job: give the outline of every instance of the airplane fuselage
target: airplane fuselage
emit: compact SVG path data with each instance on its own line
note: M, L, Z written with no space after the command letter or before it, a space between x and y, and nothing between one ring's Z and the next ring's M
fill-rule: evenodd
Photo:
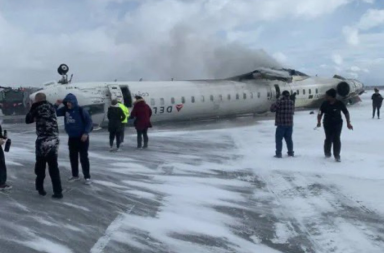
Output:
M112 99L122 99L127 107L132 108L134 95L138 95L143 97L152 109L153 113L152 121L177 121L236 116L248 114L262 114L268 112L271 105L283 91L287 90L291 93L296 92L296 107L311 107L318 106L327 90L331 88L338 88L342 82L340 79L304 78L298 77L291 82L264 80L244 80L240 81L226 80L171 81L123 82L102 82L61 84L55 83L48 85L42 90L47 96L48 102L55 103L57 99L62 99L70 92L78 98L79 105L86 107L90 112L96 125L106 121L106 112ZM358 93L360 83L348 83L348 94Z

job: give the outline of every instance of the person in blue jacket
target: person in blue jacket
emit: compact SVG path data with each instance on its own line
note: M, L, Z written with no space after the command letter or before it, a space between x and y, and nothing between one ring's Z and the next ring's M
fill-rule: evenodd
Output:
M92 130L93 123L89 113L83 108L79 106L76 96L70 93L66 96L64 100L58 100L55 105L57 116L64 116L65 129L69 137L68 141L70 160L72 172L72 177L69 178L68 182L74 182L80 180L79 175L79 154L80 156L80 161L85 181L85 184L91 184L90 165L88 154L89 144L89 135ZM62 103L65 106L59 107Z

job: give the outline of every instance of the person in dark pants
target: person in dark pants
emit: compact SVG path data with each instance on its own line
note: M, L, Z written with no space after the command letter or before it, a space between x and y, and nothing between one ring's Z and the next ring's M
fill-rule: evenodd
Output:
M6 185L7 179L7 169L5 161L5 157L4 152L2 146L6 142L6 138L7 137L3 136L3 131L1 125L0 126L0 191L5 191L13 189L11 188L13 187L7 184Z
M377 110L377 116L379 120L380 118L380 110L382 105L383 99L383 98L379 92L379 91L376 87L375 89L375 93L373 94L371 99L372 99L373 110L373 114L372 118L374 118Z
M271 106L271 111L276 113L275 116L275 125L277 126L276 131L275 137L276 145L276 153L275 158L282 158L282 149L283 143L281 142L285 139L288 151L288 156L294 157L293 142L292 138L293 128L294 102L291 100L289 91L285 91L282 93L283 97Z
M137 132L137 148L140 148L139 149L143 147L144 149L148 148L148 144L149 140L148 135L148 129L153 126L152 125L150 119L152 115L152 111L150 107L146 104L145 100L140 96L135 96L136 101L135 101L133 109L131 113L130 118L135 119L134 124L135 127ZM144 145L142 145L142 142L144 138Z
M336 89L331 89L326 92L326 101L321 105L318 116L318 122L317 127L321 127L321 121L324 114L324 119L323 124L326 137L324 144L324 153L327 158L332 157L331 150L333 144L333 154L337 162L341 162L340 152L341 154L341 142L340 138L343 126L343 122L341 112L345 115L346 120L348 129L353 130L353 126L351 125L349 113L344 103L336 99L337 93Z
M108 112L108 119L109 121L108 126L108 130L110 134L110 151L114 151L113 144L114 144L114 140L116 137L116 147L117 147L116 151L119 151L120 145L122 139L121 137L123 130L123 122L126 118L125 114L119 105L117 100L112 100L112 105L109 107Z
M83 108L78 105L77 99L74 95L70 93L65 97L64 101L58 100L55 106L56 110L57 116L64 116L65 129L69 137L68 141L70 160L72 172L72 177L67 181L72 182L80 180L79 175L79 154L80 156L80 161L85 181L85 184L90 185L91 183L90 168L90 164L88 155L89 143L89 135L92 130L93 123L91 118L88 112ZM62 103L65 106L59 107Z
M124 143L125 131L126 126L128 122L128 120L130 113L128 108L120 101L118 101L118 103L119 107L123 110L125 117L122 121L122 126L121 137L121 141L120 141L122 145Z
M56 111L52 104L48 103L46 100L46 95L43 93L38 93L35 97L35 101L26 117L26 124L30 124L36 122L36 127L37 139L35 144L36 158L35 170L36 178L35 185L36 189L40 195L45 196L46 192L44 188L44 184L46 165L48 163L49 172L51 179L54 193L52 197L59 199L63 198L59 167L58 166L58 149L59 145L58 130Z

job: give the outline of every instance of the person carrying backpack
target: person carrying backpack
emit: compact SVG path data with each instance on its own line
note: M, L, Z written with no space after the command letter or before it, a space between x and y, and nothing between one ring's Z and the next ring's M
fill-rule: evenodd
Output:
M74 182L80 180L79 175L79 154L80 156L80 161L86 185L91 185L90 164L88 155L89 143L89 135L92 130L93 123L89 113L83 108L79 106L76 96L70 93L66 96L64 100L58 100L55 105L57 116L64 116L65 129L69 137L68 141L70 160L72 172L72 177L69 178L68 182ZM62 103L65 106L59 107Z

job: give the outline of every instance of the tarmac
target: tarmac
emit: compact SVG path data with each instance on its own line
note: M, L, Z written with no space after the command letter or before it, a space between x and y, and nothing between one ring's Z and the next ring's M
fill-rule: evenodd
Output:
M60 135L59 163L64 191L62 201L49 198L52 191L48 175L45 183L48 196L40 197L34 189L34 142L36 138L33 125L28 126L14 118L3 120L3 129L7 129L12 140L11 152L6 154L9 182L13 187L10 193L0 193L0 253L35 253L39 252L58 253L114 253L143 252L153 253L186 252L282 252L290 253L319 252L355 252L351 249L343 250L316 237L316 233L321 234L329 228L332 233L335 226L327 223L327 216L333 212L318 214L319 219L303 224L287 215L278 215L276 211L285 212L282 200L295 196L305 199L309 196L326 196L335 206L335 212L367 225L374 231L384 232L384 217L363 208L338 191L320 175L307 175L277 171L271 174L257 173L252 168L243 166L241 162L236 165L242 158L236 150L240 147L230 132L237 131L242 135L242 127L257 128L258 121L252 118L179 124L170 126L160 126L150 130L150 149L138 151L135 147L135 134L132 128L126 129L126 140L121 152L109 153L108 136L106 130L94 131L91 135L90 158L93 183L90 187L81 182L69 183L70 169L65 132ZM279 223L290 224L289 230L296 231L283 239ZM384 245L382 234L374 240L380 247ZM299 183L301 179L309 182L307 187L302 187ZM256 193L265 197L256 197Z

